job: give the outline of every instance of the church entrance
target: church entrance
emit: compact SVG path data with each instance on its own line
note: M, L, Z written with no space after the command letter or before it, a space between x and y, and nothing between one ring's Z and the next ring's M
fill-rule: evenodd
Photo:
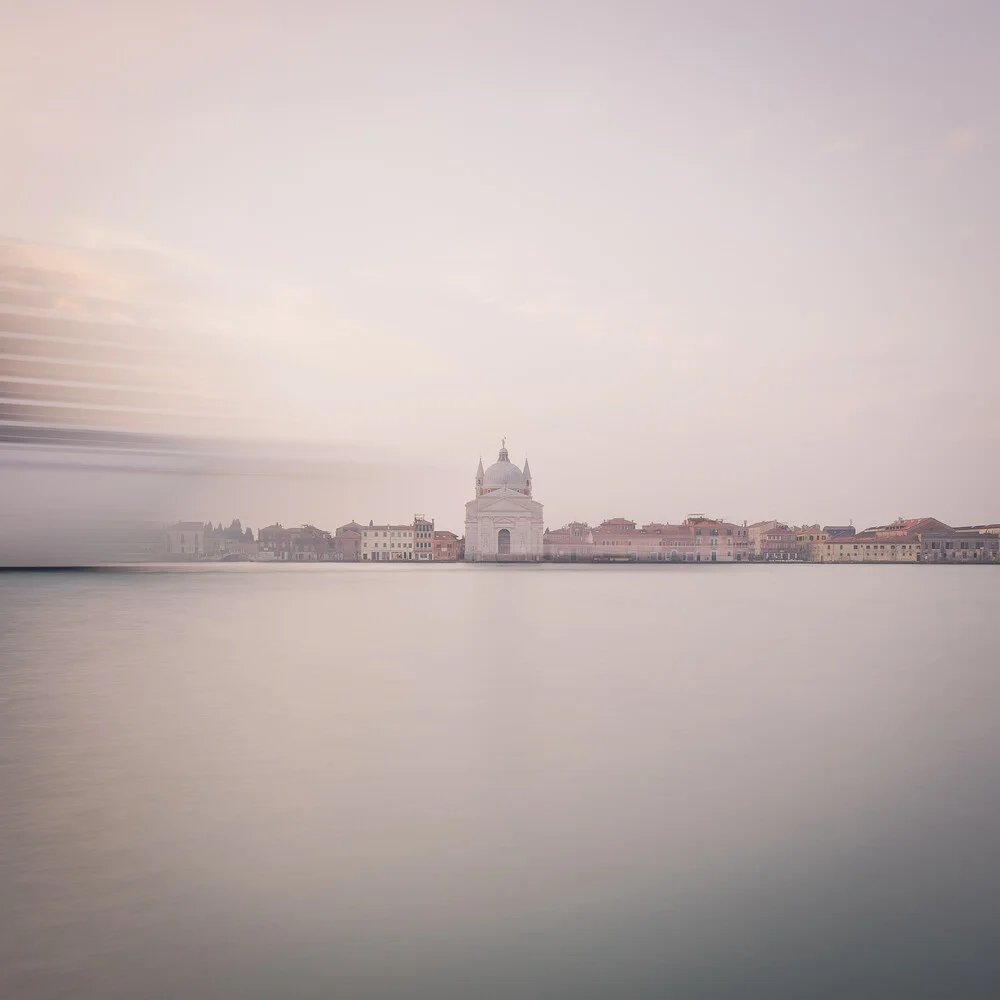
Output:
M505 528L501 528L498 534L498 555L509 555L510 553L511 538L510 531Z

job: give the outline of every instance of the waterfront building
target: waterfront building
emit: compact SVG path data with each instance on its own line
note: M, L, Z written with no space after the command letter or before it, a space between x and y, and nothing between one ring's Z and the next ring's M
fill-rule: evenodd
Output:
M795 559L806 561L811 558L811 546L816 542L827 540L830 535L817 524L794 528L796 541L795 548Z
M594 545L592 529L584 522L572 522L556 530L546 530L543 536L543 559L550 561L586 561L592 558Z
M335 548L334 539L330 532L308 524L293 528L286 528L277 523L261 528L258 533L258 555L265 560L308 562L329 561L334 558Z
M660 530L670 542L672 549L678 553L678 560L700 562L742 562L748 560L750 552L748 529L744 526L718 519L713 519L700 515L693 515L678 526L664 525Z
M414 524L389 525L390 539L390 560L395 561L412 561L414 557Z
M918 535L907 533L895 533L887 535L866 531L851 536L845 535L813 542L810 547L810 560L817 562L921 562L921 540Z
M338 561L354 562L361 561L362 526L356 522L352 521L335 529L333 560Z
M988 531L975 532L964 529L954 529L949 532L927 532L920 535L922 561L936 563L997 563L1000 559L1000 535Z
M387 524L376 525L371 520L368 526L361 529L361 561L413 561L414 524L399 525Z
M286 558L291 561L304 562L330 561L334 548L332 536L329 532L307 524L295 529L290 530L290 545Z
M291 542L291 529L284 528L281 524L276 522L275 524L260 528L258 535L258 543L260 552L270 554L266 557L278 560L285 560L289 557Z
M372 520L368 526L362 528L362 561L390 561L390 537L391 525L387 524L376 525Z
M434 557L434 544L435 532L433 519L427 519L422 515L415 515L413 523L413 558L417 561L432 561Z
M474 499L466 503L465 536L465 560L474 562L495 561L536 561L543 557L543 505L532 498L532 480L527 458L523 469L511 462L504 442L499 452L497 461L484 471L481 459L476 473Z
M656 539L662 551L662 559L657 555L658 561L671 562L702 562L700 549L702 534L696 535L695 525L685 523L677 524L652 522L642 527L641 533Z
M636 523L626 518L616 517L604 520L592 530L593 558L598 561L625 561L637 559Z
M765 561L784 561L797 559L799 553L795 531L786 523L775 520L754 523L747 528L752 558Z
M460 545L461 539L453 532L436 529L433 533L432 546L432 559L436 562L454 562L460 558Z
M197 559L204 555L204 526L201 522L187 521L179 521L166 529L165 545L167 555L174 558Z

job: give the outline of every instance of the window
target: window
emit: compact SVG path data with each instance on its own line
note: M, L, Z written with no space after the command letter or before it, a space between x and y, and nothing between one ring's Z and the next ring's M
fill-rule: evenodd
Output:
M498 554L502 555L506 555L510 553L511 538L510 531L503 527L498 534Z

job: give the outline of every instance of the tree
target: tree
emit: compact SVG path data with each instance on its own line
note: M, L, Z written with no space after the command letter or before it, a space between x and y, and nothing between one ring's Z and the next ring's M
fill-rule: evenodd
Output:
M254 539L252 529L248 526L245 530L244 536L244 540L251 543L255 540Z

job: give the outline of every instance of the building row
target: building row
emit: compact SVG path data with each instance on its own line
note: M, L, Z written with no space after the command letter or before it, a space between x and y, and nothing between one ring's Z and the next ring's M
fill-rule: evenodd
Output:
M763 561L860 562L977 562L1000 563L1000 524L951 526L933 517L916 518L900 518L889 524L873 526L859 532L852 526L791 526L775 520L749 525L752 559Z
M699 515L687 518L682 524L652 523L639 527L634 521L623 518L610 519L593 528L582 522L573 522L555 531L546 530L543 535L543 559L547 561L639 562L748 562L750 554L747 527Z
M637 562L789 562L856 563L861 562L1000 563L1000 524L952 527L932 517L904 519L858 532L853 526L793 526L773 520L746 526L696 515L677 525L653 523L640 527L626 518L612 518L593 528L582 522L573 522L555 530L546 530L543 539L545 561Z
M1000 524L953 527L931 517L911 519L898 519L890 524L873 527L849 536L844 535L818 538L810 544L809 557L812 562L913 562L979 564L1000 562Z
M746 525L695 515L678 524L653 522L642 526L624 517L611 518L594 527L577 521L542 533L542 560L554 562L789 562L856 563L861 562L1000 563L1000 523L952 527L932 517L904 519L858 531L852 526L792 526L775 520ZM292 528L277 523L260 529L257 539L236 520L226 529L203 522L179 522L166 529L165 550L168 558L318 562L458 562L466 558L464 537L436 528L433 520L418 514L406 524L350 522L330 532L308 524Z
M412 522L400 524L377 524L371 519L367 525L352 521L335 529L332 533L311 525L288 529L277 523L259 530L259 559L304 562L323 561L350 562L455 562L463 557L463 540L453 532L436 529L434 521L422 515L415 515Z

